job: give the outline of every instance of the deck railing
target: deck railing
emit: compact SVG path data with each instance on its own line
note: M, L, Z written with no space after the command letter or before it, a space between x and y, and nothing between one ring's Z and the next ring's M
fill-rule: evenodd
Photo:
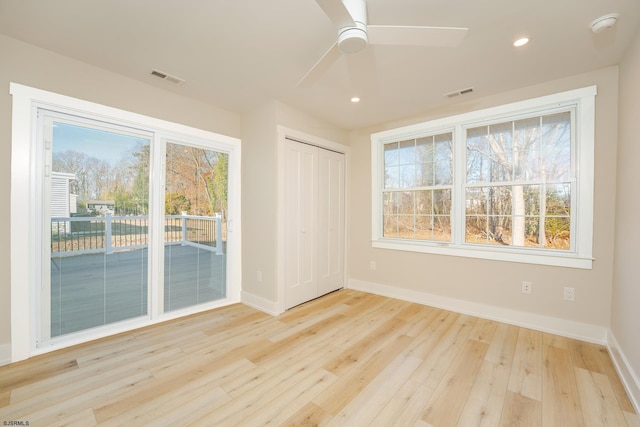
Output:
M148 216L113 216L108 213L102 217L59 217L51 218L51 252L57 256L65 256L92 253L102 253L111 254L119 251L148 248L149 229ZM215 252L219 255L223 253L222 219L219 213L213 217L188 215L166 215L164 221L164 240L166 245L188 245Z

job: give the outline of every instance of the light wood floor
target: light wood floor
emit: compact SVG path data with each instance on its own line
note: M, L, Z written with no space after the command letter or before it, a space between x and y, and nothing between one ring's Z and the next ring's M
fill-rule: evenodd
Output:
M276 318L239 304L44 355L0 369L0 421L29 421L31 426L79 425L232 426L291 425L388 426L614 426L637 425L638 419L604 347L513 326L345 289L295 308Z

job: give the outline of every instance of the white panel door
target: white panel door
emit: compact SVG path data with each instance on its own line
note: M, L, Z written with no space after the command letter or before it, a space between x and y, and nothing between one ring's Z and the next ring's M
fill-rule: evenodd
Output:
M289 308L318 297L317 266L317 214L318 174L317 170L318 160L318 148L293 141L286 140L285 167L285 307Z
M337 290L344 286L344 250L345 210L344 206L345 200L345 167L343 154L319 148L318 184L319 182L318 205L319 212L318 221L318 296Z

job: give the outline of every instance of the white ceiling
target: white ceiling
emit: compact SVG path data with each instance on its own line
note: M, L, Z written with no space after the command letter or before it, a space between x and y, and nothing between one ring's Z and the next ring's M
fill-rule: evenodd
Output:
M468 27L469 31L461 46L447 48L370 46L361 54L341 57L312 88L296 88L297 82L335 41L336 29L313 0L0 0L0 33L139 80L240 113L272 100L278 100L345 129L353 129L417 114L437 107L576 74L618 63L640 24L640 0L368 0L369 24L419 25ZM589 23L597 17L614 12L620 13L616 27L597 35L590 32ZM185 85L177 86L149 75L153 68L186 79ZM516 50L511 44L518 35L528 35L533 39L529 45ZM473 86L475 94L449 99L443 94ZM354 94L363 99L358 105L349 102Z

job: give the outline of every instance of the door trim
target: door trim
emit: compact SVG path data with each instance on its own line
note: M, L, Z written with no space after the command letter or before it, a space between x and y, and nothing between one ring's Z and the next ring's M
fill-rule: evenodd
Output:
M343 252L344 260L343 283L347 284L348 261L347 250L349 234L348 230L349 226L349 200L350 196L349 185L350 150L348 146L329 140L286 127L278 125L277 130L277 184L277 240L276 245L277 257L276 276L277 298L275 305L278 315L286 310L285 299L285 219L285 148L287 139L343 154L345 158L344 184L345 188L344 225L345 223Z

